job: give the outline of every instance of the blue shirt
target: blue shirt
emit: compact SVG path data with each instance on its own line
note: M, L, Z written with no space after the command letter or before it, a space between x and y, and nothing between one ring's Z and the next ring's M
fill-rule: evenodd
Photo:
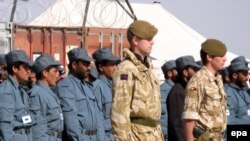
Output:
M81 141L85 140L89 141L94 140L92 141L99 140L103 140L104 138L103 118L97 105L96 99L92 91L84 81L82 81L71 74L70 75L59 82L56 87L56 93L60 99L61 105L63 111L64 119L65 129L67 136L67 141ZM89 131L94 131L97 130L97 133L90 136L86 134Z
M250 124L250 97L247 92L246 89L240 87L232 83L230 83L228 88L226 90L227 96L228 98L227 103L228 109L227 113L228 117L228 123L229 125L236 124Z
M19 88L19 83L10 75L9 75L7 80L0 84L0 140L7 141L11 140L12 141L32 141L32 136L30 133L26 134L21 134L19 131L23 129L28 129L33 125L34 121L34 119L29 110L29 101L27 93L23 90ZM23 117L26 117L29 116L29 120L24 120Z
M37 108L32 108L32 110L38 120L37 125L33 127L33 132L34 140L37 141L50 141L54 140L56 141L56 137L53 137L53 136L55 132L60 133L63 129L63 118L62 111L60 106L60 102L58 98L55 94L50 88L50 87L45 85L42 81L39 81L36 86L33 87L31 91L30 100L31 107L35 107Z

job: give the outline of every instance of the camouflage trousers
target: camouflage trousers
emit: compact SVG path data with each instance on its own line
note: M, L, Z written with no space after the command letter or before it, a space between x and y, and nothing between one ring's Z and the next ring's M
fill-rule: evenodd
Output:
M163 136L162 131L160 125L157 125L157 127L151 127L138 124L131 123L131 131L128 138L128 141L163 141Z
M196 141L223 141L224 139L223 140L224 134L222 133L212 133L208 131L205 132L205 133L197 138Z

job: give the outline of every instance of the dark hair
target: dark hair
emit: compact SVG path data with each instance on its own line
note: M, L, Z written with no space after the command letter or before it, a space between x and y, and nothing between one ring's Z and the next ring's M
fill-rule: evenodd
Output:
M132 40L132 38L135 36L128 28L127 33L127 39L130 44L131 44Z
M203 65L206 65L207 63L207 56L208 54L201 49L200 52L201 62L202 60Z
M49 70L53 68L54 67L58 67L54 65L51 66L49 66L40 72L36 74L36 79L39 80L42 78L42 73L44 70L49 71L51 71Z
M9 65L7 65L6 69L8 73L8 74L13 75L14 72L13 71L12 67L14 66L19 69L22 64L25 64L23 62L17 61L19 62L15 62Z

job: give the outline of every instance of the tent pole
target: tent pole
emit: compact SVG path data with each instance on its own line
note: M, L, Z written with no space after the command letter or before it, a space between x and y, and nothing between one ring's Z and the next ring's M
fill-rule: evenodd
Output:
M127 4L134 18L132 19L137 20L137 18L134 12L132 7L131 6L129 1L127 0L124 1L127 3Z
M85 41L85 37L86 33L85 33L87 18L88 13L90 2L90 0L87 0L85 8L84 17L82 27L82 35L81 44L81 48L85 47L84 46Z
M133 15L123 6L119 0L116 0L116 1L122 8L132 19L134 19L134 15Z

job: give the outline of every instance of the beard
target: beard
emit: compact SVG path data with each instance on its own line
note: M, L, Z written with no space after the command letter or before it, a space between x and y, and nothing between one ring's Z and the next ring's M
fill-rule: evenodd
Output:
M247 87L247 82L246 81L242 81L239 79L237 79L236 84L236 85L240 87L240 88Z

